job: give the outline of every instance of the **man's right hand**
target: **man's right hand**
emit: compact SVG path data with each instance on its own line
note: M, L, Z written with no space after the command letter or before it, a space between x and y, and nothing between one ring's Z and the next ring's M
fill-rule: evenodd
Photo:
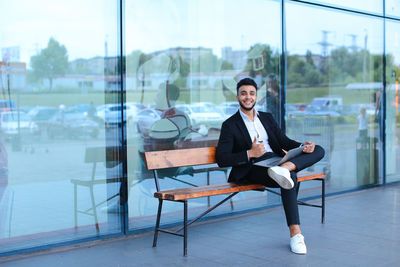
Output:
M257 140L255 136L253 143L252 142L252 147L249 151L248 149L248 154L249 158L256 158L262 156L265 152L265 148L263 144L259 144L258 145Z

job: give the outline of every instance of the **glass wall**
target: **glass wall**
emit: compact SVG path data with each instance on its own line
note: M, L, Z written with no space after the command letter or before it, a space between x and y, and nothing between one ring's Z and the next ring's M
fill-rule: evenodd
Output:
M381 141L377 113L375 107L376 99L383 87L383 19L347 13L340 11L295 3L286 2L287 77L286 100L286 122L288 134L296 139L303 140L310 139L323 146L326 151L325 158L315 167L325 170L328 174L328 191L333 192L364 185L379 183L378 168Z
M372 13L376 14L383 15L383 1L369 0L354 0L350 1L342 0L320 0L322 1L314 0L310 0L305 2L310 2L341 8L354 10L364 12ZM395 0L389 0L392 1L397 1Z
M386 16L400 18L400 2L396 0L385 0L385 14Z
M138 106L138 112L127 129L128 143L129 207L130 229L153 227L158 203L154 197L155 187L152 174L146 171L143 164L143 151L211 146L216 146L222 122L238 110L238 104L236 100L236 82L246 76L254 77L260 87L258 110L266 110L268 100L274 101L268 106L280 121L280 55L281 47L280 2L259 0L247 1L240 1L232 5L230 1L179 1L173 0L154 3L131 0L126 2L126 51L127 81L126 94L127 104ZM192 168L180 168L161 174L165 179L161 180L160 188L187 187L187 182L204 186L207 182L207 171L199 172ZM247 192L233 199L233 210L238 211L248 207L257 208L277 199L261 193ZM165 203L165 209L171 217L163 222L181 221L181 215L175 211L183 209L180 203ZM204 210L207 204L207 199L196 199L189 203L192 215ZM226 181L226 171L212 171L210 183L221 183ZM225 208L217 209L214 214L231 212L231 207L228 203ZM274 94L276 98L267 100L265 94ZM210 200L217 201L219 196Z
M114 177L121 177L118 153L119 140L118 121L120 86L118 72L118 9L115 1L36 1L16 0L1 2L0 33L1 54L0 63L0 109L0 254L9 251L65 242L103 234L121 233L120 216L102 211L105 207L105 201L119 191L119 180L110 180Z
M253 77L259 85L257 110L271 112L292 138L302 141L312 140L326 148L325 158L310 170L327 172L328 178L328 192L338 192L359 187L383 183L382 173L385 169L387 182L399 181L399 144L398 87L400 68L400 37L397 1L338 1L245 0L240 1L184 0L59 1L39 0L12 0L0 4L0 87L0 256L22 251L115 235L154 228L158 200L153 197L155 189L152 173L146 170L143 160L144 151L212 146L217 144L222 122L237 111L236 82L245 77ZM161 173L160 189L224 183L229 170L209 165L205 169L187 168L171 169ZM209 215L215 216L280 204L280 197L262 192L243 192ZM165 203L162 224L181 222L181 203ZM219 202L222 196L189 201L190 217L196 216L211 203ZM302 197L319 195L319 185L309 182L301 193ZM390 19L384 21L383 8Z
M400 168L398 163L400 162L400 148L399 143L400 135L399 124L400 120L399 113L399 100L400 54L400 32L399 28L400 24L398 21L394 21L386 20L386 75L387 79L386 94L386 171L386 181L389 182L399 180Z

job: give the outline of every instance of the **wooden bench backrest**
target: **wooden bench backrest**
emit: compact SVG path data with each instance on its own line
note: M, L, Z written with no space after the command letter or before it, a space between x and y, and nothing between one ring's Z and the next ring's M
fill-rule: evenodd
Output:
M170 150L149 152L145 152L145 160L146 166L148 170L155 170L167 168L178 167L190 166L203 165L209 164L216 163L215 155L216 151L216 147L204 147L202 148L180 149L174 150Z

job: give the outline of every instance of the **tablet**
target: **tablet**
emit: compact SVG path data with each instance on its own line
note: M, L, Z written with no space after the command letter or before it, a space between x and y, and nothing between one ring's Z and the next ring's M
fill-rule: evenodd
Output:
M302 146L289 150L288 152L283 158L281 157L274 157L267 159L254 163L254 165L262 166L265 167L269 167L278 166L283 163L301 154L303 150L303 145L300 145Z

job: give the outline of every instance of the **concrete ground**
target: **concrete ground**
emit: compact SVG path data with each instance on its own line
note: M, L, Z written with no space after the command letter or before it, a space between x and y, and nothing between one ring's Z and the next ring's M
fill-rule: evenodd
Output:
M158 247L152 248L152 232L52 249L29 254L12 256L0 259L0 265L4 267L11 266L168 266L400 266L400 183L379 187L327 198L326 224L320 224L320 209L300 206L300 213L302 221L302 229L308 249L308 255L295 255L289 251L289 238L282 207L208 221L196 224L189 228L188 247L188 257L182 257L182 238L160 233Z

